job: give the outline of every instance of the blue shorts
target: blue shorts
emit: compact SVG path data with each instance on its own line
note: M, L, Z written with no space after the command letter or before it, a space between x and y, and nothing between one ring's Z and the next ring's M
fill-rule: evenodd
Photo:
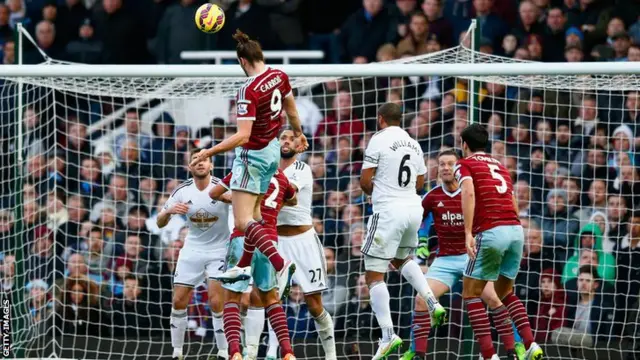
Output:
M277 287L276 272L266 256L256 249L251 262L253 285L263 292L269 292ZM244 237L235 237L228 244L226 263L227 268L235 266L242 255L244 244ZM249 287L250 281L246 280L227 284L223 283L222 287L228 290L238 293L243 293Z
M240 147L235 148L235 158L232 166L231 190L237 190L257 194L266 194L271 180L278 168L280 159L280 147L278 139L274 138L265 148L258 150L251 150Z
M448 286L451 291L454 285L460 281L463 277L465 268L467 264L468 256L467 254L445 256L437 257L429 268L426 274L426 278L439 281Z
M500 275L511 279L515 279L519 270L522 257L524 242L524 233L521 225L506 225L496 227L480 233L476 235L476 244L477 254L475 260L469 259L465 271L464 276L480 280L496 281Z

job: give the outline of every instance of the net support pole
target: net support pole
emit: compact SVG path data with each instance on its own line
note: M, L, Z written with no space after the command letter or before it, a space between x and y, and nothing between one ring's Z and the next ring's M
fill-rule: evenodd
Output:
M469 106L470 106L469 119L469 123L473 124L479 121L479 99L478 99L480 92L480 82L476 80L472 77L469 81L469 88L471 92ZM477 19L472 19L470 28L471 32L471 48L473 51L471 55L471 62L475 64L475 54L479 51L481 40L481 32L477 25Z
M15 198L15 225L16 229L15 234L16 254L15 273L16 279L12 293L13 310L16 328L12 330L13 343L16 345L13 350L13 356L20 358L24 357L27 344L24 340L28 340L24 333L28 331L26 305L24 301L25 275L26 266L25 261L23 241L19 234L22 234L24 230L23 215L23 183L22 179L23 171L24 152L23 131L24 82L22 78L17 79L15 126L16 126L15 133L17 136L15 150L15 174L13 182L13 191ZM16 61L18 65L22 65L23 61L23 26L21 22L17 24L16 40L17 56Z

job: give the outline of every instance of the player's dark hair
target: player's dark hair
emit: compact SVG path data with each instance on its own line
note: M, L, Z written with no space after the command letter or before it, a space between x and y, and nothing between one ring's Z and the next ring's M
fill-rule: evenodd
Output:
M438 159L443 156L453 156L457 159L459 159L460 158L458 153L456 150L452 149L447 149L438 153L437 157Z
M196 154L199 153L199 152L205 150L197 147L193 147L189 152L190 156L191 157Z
M593 278L594 281L599 281L599 276L598 271L596 266L590 265L584 265L579 268L578 274L582 274L584 273L591 274Z
M485 150L487 146L489 137L488 132L485 127L479 124L472 124L465 128L461 133L462 142L466 143L469 148L469 150L473 152Z
M263 52L261 46L257 41L250 39L248 35L237 29L234 35L233 34L233 39L237 41L236 49L237 57L242 58L253 64L257 62L264 62L264 57Z
M397 126L401 124L402 118L402 110L400 106L396 104L392 103L385 103L380 107L378 111L378 115L381 116L388 125Z

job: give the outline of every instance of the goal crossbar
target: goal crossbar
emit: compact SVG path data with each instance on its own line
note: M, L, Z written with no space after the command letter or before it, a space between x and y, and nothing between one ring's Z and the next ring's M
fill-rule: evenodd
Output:
M334 65L288 65L280 66L276 65L272 67L284 70L289 76L304 77L313 77L386 76L399 77L420 75L439 76L517 76L540 75L640 75L640 62L599 63L495 63L417 64L360 64ZM86 77L183 78L212 77L241 77L246 76L238 65L76 65L72 66L64 65L9 65L0 67L0 77Z

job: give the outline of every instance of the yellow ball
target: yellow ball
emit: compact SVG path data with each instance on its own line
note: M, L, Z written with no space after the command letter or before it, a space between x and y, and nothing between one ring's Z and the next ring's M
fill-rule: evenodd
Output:
M206 33L215 33L219 31L223 26L225 22L225 16L224 12L218 5L207 3L199 7L195 14L195 22L198 29Z

